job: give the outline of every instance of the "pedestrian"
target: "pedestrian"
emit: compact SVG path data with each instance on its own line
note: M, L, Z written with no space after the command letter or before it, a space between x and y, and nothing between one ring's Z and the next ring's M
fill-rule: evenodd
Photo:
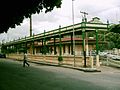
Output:
M24 53L23 65L24 68L26 63L28 66L30 66L28 62L27 61L27 55L28 54Z

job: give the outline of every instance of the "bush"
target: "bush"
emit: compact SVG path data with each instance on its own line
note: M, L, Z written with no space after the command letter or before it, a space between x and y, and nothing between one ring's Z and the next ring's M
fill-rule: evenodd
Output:
M63 61L63 57L61 56L59 56L58 59L59 62Z

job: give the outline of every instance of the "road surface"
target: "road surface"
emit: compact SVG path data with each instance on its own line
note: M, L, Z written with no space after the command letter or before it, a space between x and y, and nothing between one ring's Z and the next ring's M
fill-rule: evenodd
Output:
M22 62L5 59L0 59L0 90L120 90L120 69L113 68L104 66L101 67L101 72L85 72L77 70L66 68L61 67L49 66L32 63L30 63L30 67L24 67L22 66Z

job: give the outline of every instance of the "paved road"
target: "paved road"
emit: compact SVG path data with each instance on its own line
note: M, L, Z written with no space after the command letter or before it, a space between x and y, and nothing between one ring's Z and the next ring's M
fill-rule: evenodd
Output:
M91 72L87 73L82 71L75 70L67 68L58 67L41 65L39 64L35 64L31 63L30 65L32 66L23 68L22 66L22 62L10 60L0 59L0 90L120 90L120 69L117 69L109 67L102 66L101 68L102 72Z

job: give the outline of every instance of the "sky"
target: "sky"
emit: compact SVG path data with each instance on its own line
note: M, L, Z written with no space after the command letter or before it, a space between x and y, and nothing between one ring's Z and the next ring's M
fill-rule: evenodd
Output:
M89 13L88 14L87 17L88 21L92 19L94 17L99 17L102 22L105 23L106 23L108 19L110 23L113 23L118 24L120 20L120 0L74 0L72 3L72 0L62 0L62 3L61 8L54 8L54 10L50 12L46 13L42 12L42 13L32 15L32 28L33 32L31 33L36 34L42 33L45 31L43 30L48 31L56 29L61 25L61 27L68 26L73 24L73 20L74 20L74 24L79 23L81 22L83 14L81 13L80 12L80 11ZM25 36L29 36L30 22L29 18L25 18L21 24L21 25L15 27L17 28L10 28L7 33L4 33L0 34L0 42L8 42L14 40L16 40L20 38L24 38ZM72 4L73 2L73 6L72 8ZM74 11L72 9L73 7ZM74 17L73 15L74 13Z

